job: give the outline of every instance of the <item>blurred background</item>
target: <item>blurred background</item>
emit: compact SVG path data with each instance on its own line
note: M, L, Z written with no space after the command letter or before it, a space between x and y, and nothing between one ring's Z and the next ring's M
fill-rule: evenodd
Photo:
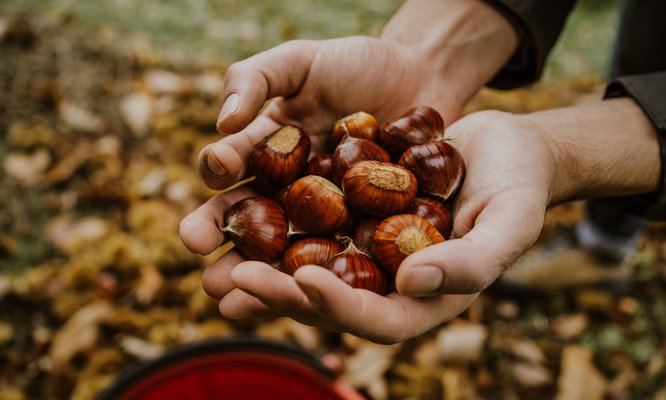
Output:
M139 361L153 359L176 345L235 335L252 335L295 343L318 354L331 354L340 361L342 378L371 399L635 399L666 399L666 310L663 226L652 224L641 239L633 281L620 293L589 289L568 291L545 297L506 297L486 293L462 316L400 346L379 346L354 337L322 331L287 320L226 321L200 287L201 270L217 256L200 257L190 254L181 243L176 229L181 218L215 193L202 186L195 168L199 148L218 138L215 129L225 68L232 63L292 38L318 39L359 34L375 35L398 7L401 1L302 0L280 1L238 0L111 0L92 2L69 0L4 0L0 6L0 399L88 399L110 384L118 374ZM580 1L551 57L542 83L510 92L483 90L470 104L468 111L490 108L525 112L595 100L602 93L617 26L617 1ZM581 218L581 204L571 203L550 210L542 237L547 238Z

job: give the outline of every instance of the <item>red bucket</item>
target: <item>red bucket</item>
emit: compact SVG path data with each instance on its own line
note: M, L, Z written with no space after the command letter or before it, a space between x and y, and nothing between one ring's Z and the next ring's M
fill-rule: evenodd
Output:
M174 349L162 357L140 365L121 375L113 385L98 396L98 400L173 400L253 399L307 399L358 400L365 399L358 392L335 377L333 373L322 364L319 358L303 349L289 344L250 338L234 338L193 344Z

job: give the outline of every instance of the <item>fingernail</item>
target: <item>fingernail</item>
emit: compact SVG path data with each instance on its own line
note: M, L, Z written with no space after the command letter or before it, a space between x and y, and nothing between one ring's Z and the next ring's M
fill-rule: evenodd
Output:
M213 153L212 151L206 151L206 163L210 171L217 177L221 178L225 177L228 173L227 169L225 168L219 160Z
M438 292L442 285L443 281L443 276L442 272L439 268L432 266L416 266L411 268L406 279L406 284L404 285L408 293L404 294L415 296L424 295L429 295Z
M237 93L233 93L228 96L223 105L219 114L217 123L218 125L224 122L229 116L233 114L238 110L240 103L240 95Z

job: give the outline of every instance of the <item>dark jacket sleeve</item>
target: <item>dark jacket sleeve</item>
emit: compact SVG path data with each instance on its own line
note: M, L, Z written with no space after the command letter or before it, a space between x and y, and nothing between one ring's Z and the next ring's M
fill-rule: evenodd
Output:
M660 186L657 192L636 196L604 199L605 206L615 208L619 211L639 215L652 220L666 220L666 174L664 170L666 166L666 71L641 75L620 77L613 80L608 86L604 98L611 98L625 96L632 97L641 107L656 128L659 142L661 159L661 171Z
M485 0L509 19L520 33L521 41L517 50L510 61L503 68L487 85L499 89L511 89L537 81L541 76L547 56L555 43L576 0Z

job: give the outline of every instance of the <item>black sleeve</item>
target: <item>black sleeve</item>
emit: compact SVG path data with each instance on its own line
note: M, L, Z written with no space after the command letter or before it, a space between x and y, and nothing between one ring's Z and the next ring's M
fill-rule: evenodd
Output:
M547 56L555 43L576 0L485 0L508 18L520 33L521 41L517 50L511 59L487 85L497 89L511 89L537 81L541 76Z
M621 212L635 214L653 220L666 220L666 174L664 170L666 165L666 71L641 75L620 77L613 80L608 86L604 98L610 98L628 96L634 99L640 106L656 128L659 142L661 159L661 172L660 185L657 192L634 196L603 199L605 206L614 208Z

